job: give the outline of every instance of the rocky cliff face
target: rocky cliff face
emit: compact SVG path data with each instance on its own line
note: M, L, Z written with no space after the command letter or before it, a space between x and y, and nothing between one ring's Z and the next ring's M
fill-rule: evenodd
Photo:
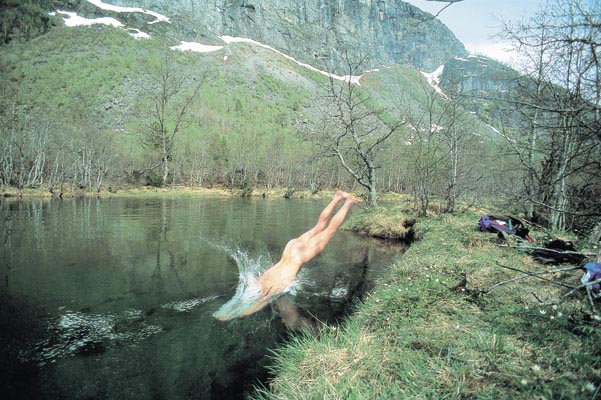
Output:
M518 76L517 72L501 63L485 56L477 56L471 55L467 57L461 57L457 56L450 59L445 63L444 69L440 77L440 85L443 90L449 93L464 95L488 96L494 93L499 97L510 89Z
M448 95L459 101L465 109L474 113L483 121L491 125L498 125L499 121L504 121L505 128L509 127L513 121L519 123L520 119L518 113L511 115L516 110L509 110L503 100L505 98L515 96L514 92L518 87L527 83L518 72L503 64L487 57L471 55L467 57L454 57L446 62L439 78L439 87ZM521 129L516 124L515 129Z
M226 35L247 37L270 45L307 63L333 68L344 64L344 52L347 51L350 59L355 61L369 52L369 60L362 66L366 69L392 62L431 71L453 56L465 56L466 51L463 45L446 26L415 7L400 0L297 0L293 1L267 0L104 0L116 5L147 8L169 16L174 24L163 28L168 36L184 40L204 41L208 44L218 44L219 36Z

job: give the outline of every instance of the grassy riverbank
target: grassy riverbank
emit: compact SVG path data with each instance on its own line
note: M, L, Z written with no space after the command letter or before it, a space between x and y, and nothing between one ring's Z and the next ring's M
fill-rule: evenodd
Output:
M601 322L591 319L587 299L581 294L567 298L558 306L542 306L535 296L544 301L557 300L570 289L534 278L518 280L494 287L521 274L497 264L530 271L551 269L537 264L529 255L514 248L498 246L496 235L480 233L474 230L480 214L467 214L445 215L417 219L414 227L419 240L412 244L401 261L391 266L388 274L352 317L340 328L324 327L319 337L306 333L295 336L287 345L276 352L273 361L275 379L270 388L257 393L256 397L279 399L397 399L401 398L436 399L475 398L483 399L526 398L543 399L594 399L601 383ZM391 239L407 236L413 219L407 217L403 208L377 208L362 212L357 208L343 227L363 234ZM214 196L236 196L241 194L223 189L201 189L182 187L163 188L118 188L115 194L104 190L99 196L205 195ZM549 279L573 286L579 285L579 271L571 270L544 275ZM275 189L268 191L255 190L251 195L282 199L286 189ZM22 192L8 192L9 196L46 197L58 194L34 190ZM308 192L294 192L294 198L329 198L334 193L325 191L313 196ZM96 192L68 191L66 197L97 196ZM399 203L400 196L383 196L383 203ZM533 232L539 246L543 241L543 232ZM464 278L468 281L464 287L457 287Z
M14 187L5 187L0 190L0 196L4 197L23 198L50 198L54 197L59 198L98 197L130 196L159 195L185 195L189 194L198 195L209 195L230 196L235 193L226 189L220 188L211 189L198 187L178 186L161 187L161 188L146 186L135 187L131 186L115 187L110 187L104 188L100 191L93 191L67 186L62 189L55 189L51 191L47 189L36 188L18 189Z
M476 232L475 228L479 215L464 214L459 216L444 215L417 220L416 229L420 240L414 243L400 262L391 266L390 272L342 328L324 327L319 337L308 334L298 335L275 353L273 371L276 377L269 390L261 390L257 397L279 399L321 399L478 398L482 399L527 398L545 399L574 398L592 399L598 394L601 381L601 330L598 322L590 319L588 300L580 294L570 297L557 306L542 305L533 294L544 301L557 300L570 289L531 277L492 288L495 284L522 275L497 264L532 271L551 269L537 264L529 255L513 248L497 246L495 235ZM369 221L389 221L386 230L395 224L402 227L404 223L390 222L394 211L375 211L349 220L351 230ZM579 283L579 271L566 271L544 276L576 287ZM461 287L463 273L468 283Z
M260 188L250 191L220 187L209 188L188 186L169 186L163 187L139 186L130 186L110 187L104 188L100 191L93 191L66 186L62 190L58 189L52 190L37 188L18 189L14 187L10 187L0 188L0 197L15 198L50 198L54 197L59 198L100 197L136 196L177 195L199 195L220 196L253 197L284 198L287 193L287 188L276 188L270 189ZM312 194L309 190L299 190L293 192L290 197L293 198L328 198L334 195L335 190L321 191L316 194Z

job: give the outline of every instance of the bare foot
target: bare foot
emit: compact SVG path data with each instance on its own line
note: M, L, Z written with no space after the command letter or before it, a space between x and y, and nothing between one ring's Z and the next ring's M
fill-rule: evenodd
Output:
M335 193L334 198L337 199L347 199L350 195L349 193L339 190L338 189Z
M348 198L347 196L346 201L350 201L354 204L362 203L363 201L362 199L354 196L355 195L349 194L348 193Z

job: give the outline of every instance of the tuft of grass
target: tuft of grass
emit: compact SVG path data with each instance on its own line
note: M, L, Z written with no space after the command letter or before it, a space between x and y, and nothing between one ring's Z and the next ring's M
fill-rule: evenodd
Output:
M364 210L361 212L353 214L344 225L344 229L360 234L383 239L396 240L404 240L410 237L415 220L407 218L405 215L397 211L382 207L377 207L372 209Z
M557 299L569 289L530 277L496 287L484 295L482 291L519 274L500 267L497 262L529 271L546 270L517 249L496 246L496 236L476 231L479 214L454 215L444 215L418 220L416 226L422 238L408 249L402 260L390 266L390 271L352 317L341 327L323 326L319 335L304 334L293 338L289 343L275 352L273 370L275 377L269 387L258 390L255 397L266 399L326 399L401 398L429 399L436 398L510 399L517 398L593 398L601 383L601 330L598 322L590 318L588 299L580 292L555 306L541 304L532 294L545 301ZM377 210L357 215L352 226L359 226L359 222L394 214L394 210ZM545 277L576 286L580 277L576 270ZM460 284L465 273L466 286L454 288Z

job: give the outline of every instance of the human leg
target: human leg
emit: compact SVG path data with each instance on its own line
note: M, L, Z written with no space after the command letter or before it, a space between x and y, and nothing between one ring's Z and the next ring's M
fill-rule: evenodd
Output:
M343 205L340 209L331 219L327 227L322 232L328 234L324 236L329 236L328 239L332 237L337 230L344 221L350 209L353 205L361 202L361 201L349 195Z
M326 228L312 237L308 240L303 242L297 240L290 248L290 256L298 262L304 263L313 258L323 250L345 219L348 212L353 205L362 202L350 195L349 195L343 205L331 219Z
M350 208L355 204L362 202L351 195L343 192L338 192L335 197L326 208L320 217L320 221L323 217L329 218L333 210L337 204L343 198L347 200L331 219L327 227L321 228L320 232L309 237L310 231L300 237L290 240L284 249L281 260L273 266L262 275L259 279L263 292L263 297L267 299L282 292L286 288L296 279L297 273L301 266L321 252L335 233L344 220Z
M325 229L327 225L327 223L339 202L344 199L348 198L350 196L348 193L338 190L335 194L333 198L327 206L323 210L320 215L316 224L313 228L298 237L300 240L304 241L308 240Z

